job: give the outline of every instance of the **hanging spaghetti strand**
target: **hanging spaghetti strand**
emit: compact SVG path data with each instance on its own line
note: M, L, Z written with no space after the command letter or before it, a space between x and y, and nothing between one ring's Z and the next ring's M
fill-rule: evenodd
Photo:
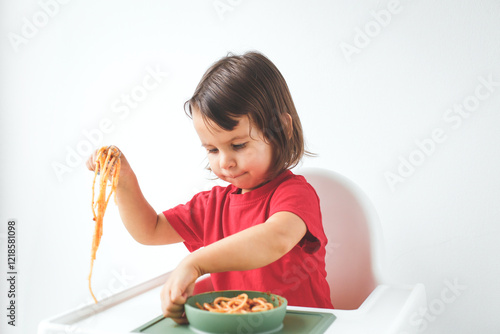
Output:
M93 219L95 222L95 226L91 251L91 257L90 272L88 278L90 292L96 304L97 300L92 290L91 283L94 261L96 258L96 253L99 246L103 231L103 218L110 198L113 193L115 194L115 204L116 202L116 192L115 192L118 182L121 163L120 158L121 152L114 146L110 146L106 147L102 147L97 153L95 164L95 172L92 187L92 205ZM95 186L98 179L98 193L96 201L95 199ZM110 187L109 194L106 194L108 186Z

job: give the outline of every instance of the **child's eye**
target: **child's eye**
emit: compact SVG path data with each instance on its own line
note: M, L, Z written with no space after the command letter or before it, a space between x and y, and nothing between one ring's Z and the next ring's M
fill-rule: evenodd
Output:
M236 144L232 145L234 150L239 150L245 148L245 147L247 143L244 143L240 144Z
M207 149L207 152L210 153L217 153L218 151L218 149L217 148L213 148L211 149Z

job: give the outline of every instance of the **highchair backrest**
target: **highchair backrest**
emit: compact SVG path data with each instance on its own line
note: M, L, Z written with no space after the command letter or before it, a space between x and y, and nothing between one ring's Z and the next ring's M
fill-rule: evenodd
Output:
M367 214L366 201L360 200L360 192L350 181L338 174L325 169L313 168L315 169L304 169L296 173L304 176L315 189L320 199L324 229L328 240L326 248L326 262L327 280L330 286L330 296L333 304L336 309L348 310L357 309L376 287L376 282L372 268L371 235L369 226L371 217Z

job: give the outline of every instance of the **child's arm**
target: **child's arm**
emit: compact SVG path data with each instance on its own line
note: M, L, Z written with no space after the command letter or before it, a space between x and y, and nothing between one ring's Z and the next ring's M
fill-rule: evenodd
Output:
M192 294L195 280L200 276L206 273L249 270L265 266L277 260L290 251L304 236L307 230L306 226L302 219L290 212L278 212L270 217L265 223L257 225L220 240L188 255L172 273L161 292L162 310L164 315L172 318L180 324L187 320L182 317L183 311L183 305L188 297Z
M123 222L128 231L135 240L143 244L169 244L184 241L179 235L171 226L168 222L163 213L157 214L144 197L140 188L135 174L129 164L123 153L120 155L121 165L116 193L116 199L120 215ZM87 166L89 170L94 171L97 151L87 160Z

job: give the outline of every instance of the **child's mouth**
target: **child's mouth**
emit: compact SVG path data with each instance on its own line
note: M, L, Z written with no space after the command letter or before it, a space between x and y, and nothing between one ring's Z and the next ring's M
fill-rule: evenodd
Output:
M243 173L235 175L237 176L233 176L229 175L225 177L228 179L234 180L246 174L246 172Z

